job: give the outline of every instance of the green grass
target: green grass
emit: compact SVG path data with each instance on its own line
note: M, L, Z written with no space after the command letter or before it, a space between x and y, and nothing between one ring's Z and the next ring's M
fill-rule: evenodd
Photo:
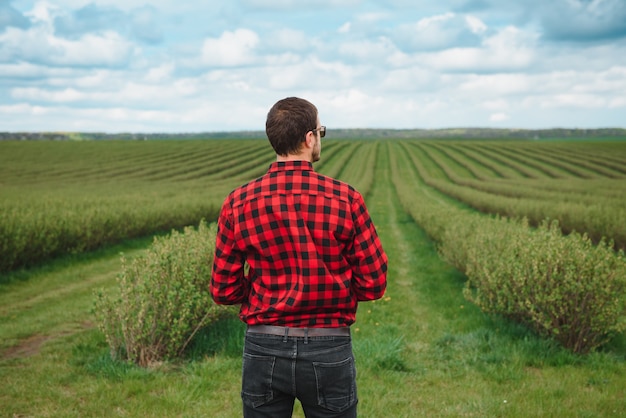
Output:
M403 209L389 176L389 160L383 146L375 166L374 181L365 198L390 260L388 292L382 300L360 304L353 333L358 372L359 414L363 417L620 417L626 409L626 341L622 334L601 351L584 356L575 355L517 325L500 318L491 318L462 298L465 277L441 260L433 243ZM73 417L122 416L240 417L241 352L244 327L233 314L200 333L181 362L160 364L148 369L111 360L102 334L96 328L92 313L93 287L114 287L116 274L120 271L119 252L137 256L150 241L131 241L110 249L68 258L34 269L0 277L0 309L0 416ZM303 417L299 405L294 416Z

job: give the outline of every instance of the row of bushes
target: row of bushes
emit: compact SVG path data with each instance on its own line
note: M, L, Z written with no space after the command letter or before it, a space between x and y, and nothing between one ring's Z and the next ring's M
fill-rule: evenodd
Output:
M623 253L614 253L609 242L603 241L596 245L587 236L574 233L563 237L557 221L545 221L535 229L530 228L526 220L489 219L489 220L463 218L448 225L439 244L442 255L467 275L465 297L486 312L502 315L526 324L541 335L553 338L574 352L583 353L596 349L626 329L624 298L626 294L626 260Z
M592 204L553 201L527 198L521 199L488 193L451 183L443 180L429 179L426 184L469 205L482 212L514 217L527 217L533 225L539 225L545 218L558 219L562 231L566 233L573 231L585 231L595 242L599 242L603 237L610 237L617 249L626 249L626 225L623 221L626 216L626 210L616 201L604 205L600 203Z
M108 197L75 201L61 199L33 202L29 205L6 203L0 206L0 273L23 267L28 267L65 254L78 253L95 249L129 238L143 236L159 231L164 231L197 223L200 218L215 218L219 203L198 199L186 199L183 195L179 197L154 196Z
M584 231L597 243L604 237L610 238L618 249L626 249L626 224L622 221L626 215L623 196L601 198L596 195L596 201L592 203L589 196L582 193L579 200L574 199L571 194L563 194L552 191L549 199L537 192L534 196L508 196L495 187L489 188L489 181L477 182L462 178L456 174L446 162L435 153L431 152L423 144L418 148L410 151L420 152L420 159L429 159L438 165L445 173L448 179L437 178L426 175L423 179L428 185L473 207L479 211L513 217L527 217L533 225L538 225L545 218L558 219L562 232ZM506 184L497 183L500 188L506 188ZM508 183L509 188L514 187Z
M422 182L418 173L425 173L418 157L409 152L405 154L396 152L394 156L392 178L405 208L438 244L441 254L467 277L465 296L486 312L505 316L524 323L541 335L552 338L577 353L586 353L599 347L615 335L626 330L626 259L623 252L614 252L609 242L603 241L596 245L585 235L573 233L564 237L557 222L544 222L533 230L526 221L489 217L465 210L435 198Z
M144 366L180 357L197 331L219 318L228 309L213 303L209 293L209 285L215 241L215 224L208 225L202 220L197 229L187 226L183 232L174 231L168 236L155 238L152 245L140 256L130 261L122 257L122 270L118 277L118 285L114 292L98 291L96 295L95 312L100 330L104 333L113 358L132 362Z

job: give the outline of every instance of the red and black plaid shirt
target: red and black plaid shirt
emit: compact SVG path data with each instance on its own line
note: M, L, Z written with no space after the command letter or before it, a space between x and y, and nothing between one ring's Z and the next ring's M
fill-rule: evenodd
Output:
M347 184L314 172L311 163L305 161L273 162L265 175L231 192L223 204L219 218L215 255L210 288L213 299L220 304L241 304L240 317L247 325L264 324L297 327L333 327L348 326L354 323L358 301L373 300L382 297L386 288L387 259L360 193ZM244 265L247 260L249 271L245 274Z

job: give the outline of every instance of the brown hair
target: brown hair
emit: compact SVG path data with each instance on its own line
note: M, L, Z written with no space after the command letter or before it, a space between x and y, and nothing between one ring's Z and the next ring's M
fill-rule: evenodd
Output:
M285 156L291 154L297 154L300 150L302 143L305 139L307 133L317 127L317 122L318 112L316 107L308 101L297 97L289 97L279 101L272 107L268 113L266 123L266 134L273 148L278 155Z

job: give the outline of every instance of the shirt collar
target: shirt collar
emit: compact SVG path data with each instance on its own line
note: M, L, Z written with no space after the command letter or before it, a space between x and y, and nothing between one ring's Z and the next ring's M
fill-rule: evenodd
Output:
M313 166L311 162L303 160L293 160L291 161L278 161L271 163L268 172L289 171L293 170L302 171L313 171Z

